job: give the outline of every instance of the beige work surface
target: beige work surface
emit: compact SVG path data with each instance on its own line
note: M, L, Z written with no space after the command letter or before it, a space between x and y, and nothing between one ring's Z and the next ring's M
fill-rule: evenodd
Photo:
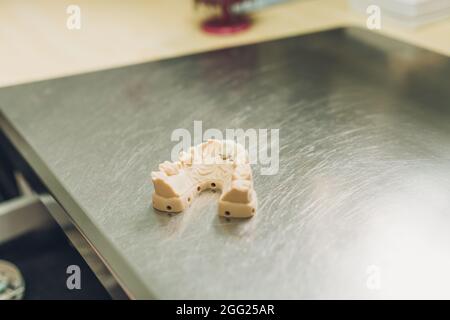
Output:
M255 23L251 30L238 35L223 37L213 36L203 33L199 28L199 21L212 12L204 8L194 9L193 0L143 0L139 1L89 0L64 1L60 0L2 0L0 6L0 86L4 86L134 63L182 55L197 52L307 33L339 26L354 25L365 26L365 17L350 11L345 0L323 0L293 1L269 7L254 15ZM381 33L450 56L450 19L414 30L402 28L383 21ZM81 9L81 30L68 30L66 26L67 15L66 10L69 4L77 4Z

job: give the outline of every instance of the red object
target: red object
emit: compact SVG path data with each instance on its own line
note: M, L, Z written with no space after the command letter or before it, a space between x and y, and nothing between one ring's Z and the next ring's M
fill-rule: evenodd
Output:
M209 33L226 35L227 34L233 34L248 29L251 25L251 21L247 17L243 16L238 16L228 20L224 20L220 17L211 19L206 21L202 24L202 29Z
M251 25L251 20L247 16L243 15L234 15L231 10L231 6L234 4L243 2L246 0L196 0L197 3L203 3L207 5L216 6L221 6L221 16L212 18L205 21L202 25L202 29L208 33L226 35L233 34L248 29Z

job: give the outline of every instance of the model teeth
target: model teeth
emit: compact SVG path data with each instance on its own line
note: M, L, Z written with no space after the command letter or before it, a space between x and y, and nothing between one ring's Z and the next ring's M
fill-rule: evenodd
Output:
M175 175L179 173L179 169L177 164L167 161L165 161L165 162L159 165L159 169L165 173L169 176Z
M206 142L191 148L186 152L180 152L179 161L174 163L166 161L159 165L159 171L151 173L155 191L153 198L153 206L158 210L170 212L181 212L192 203L193 198L205 189L222 189L222 194L219 203L219 214L226 217L236 217L241 218L253 216L256 210L256 196L253 186L251 169L245 149L240 145L230 140L222 141L210 139Z
M191 166L192 164L192 156L191 152L188 153L183 151L180 153L179 160L183 166Z
M178 196L174 189L171 185L167 183L167 174L166 176L163 172L157 171L159 172L152 172L152 181L154 185L155 190L156 191L154 192L163 197L170 198Z
M223 196L222 200L231 202L246 203L250 202L251 200L251 182L247 180L237 180L232 182L231 189Z
M239 165L235 168L232 176L232 180L251 180L252 178L250 165L246 164L242 165Z

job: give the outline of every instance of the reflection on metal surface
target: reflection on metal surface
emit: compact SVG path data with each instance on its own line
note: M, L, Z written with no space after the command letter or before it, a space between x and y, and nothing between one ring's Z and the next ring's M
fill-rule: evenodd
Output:
M450 93L448 86L450 63L448 58L360 30L339 29L326 32L219 51L8 88L0 90L1 126L43 181L76 225L134 297L185 298L355 298L450 297L450 197ZM213 194L205 194L180 216L172 217L155 213L152 207L148 172L168 157L173 144L169 137L175 128L190 128L194 120L202 120L209 128L280 128L280 170L276 176L255 176L255 186L259 201L259 214L249 221L228 223L211 213L217 210Z
M25 283L21 273L17 267L11 263L0 259L0 300L19 300L23 297L25 290Z

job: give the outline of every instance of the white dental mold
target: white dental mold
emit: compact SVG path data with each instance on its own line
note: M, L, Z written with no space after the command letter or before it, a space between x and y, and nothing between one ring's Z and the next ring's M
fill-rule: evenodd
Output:
M177 162L166 161L159 165L159 170L151 173L154 186L154 191L152 199L153 207L158 210L168 212L181 212L189 206L198 194L207 189L222 190L218 207L220 216L236 218L246 218L251 217L256 213L257 200L253 185L252 173L247 153L241 145L231 140L217 140L211 139L192 148L187 152L182 152Z

